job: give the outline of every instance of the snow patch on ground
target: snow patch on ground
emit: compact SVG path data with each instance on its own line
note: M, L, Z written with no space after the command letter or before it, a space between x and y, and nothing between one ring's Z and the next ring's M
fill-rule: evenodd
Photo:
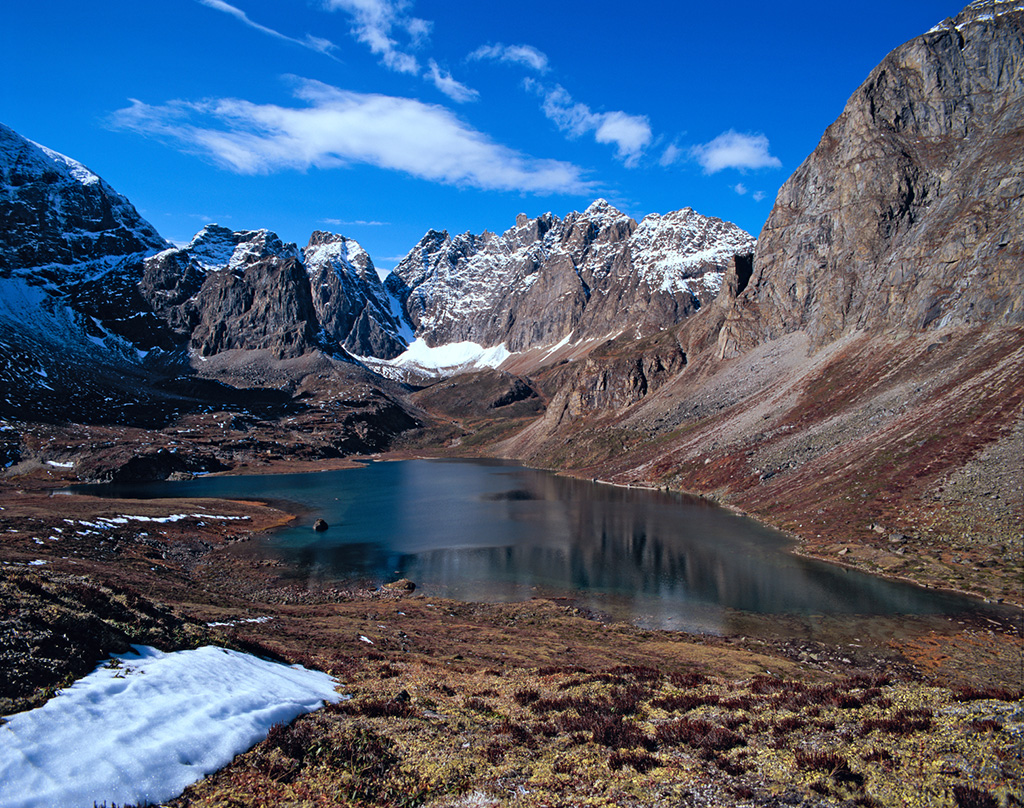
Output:
M335 691L335 681L326 674L295 666L286 666L241 653L211 646L172 653L135 645L136 653L118 655L38 708L12 716L0 728L0 808L88 808L95 803L159 803L176 797L190 784L227 765L233 757L263 739L272 726L344 698Z

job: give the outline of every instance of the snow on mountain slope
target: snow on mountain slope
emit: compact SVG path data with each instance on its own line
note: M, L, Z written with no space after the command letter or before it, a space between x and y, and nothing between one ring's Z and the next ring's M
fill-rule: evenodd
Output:
M267 258L301 258L296 244L283 242L277 234L266 229L234 231L216 224L207 224L191 241L186 247L180 249L206 271L217 271L227 269L238 271L248 265Z
M470 341L482 346L504 345L512 352L559 343L571 334L576 341L631 329L644 334L672 325L710 301L719 288L724 271L735 253L751 253L755 239L733 224L702 216L689 209L661 216L651 215L639 224L601 198L581 213L574 212L561 219L549 213L532 220L520 214L514 227L499 236L492 233L451 235L442 231L429 231L386 280L387 291L401 304L406 321L429 347Z
M154 331L160 327L145 311L134 285L145 257L169 246L137 212L130 202L79 162L28 140L0 124L0 331L3 335L0 375L4 390L0 414L34 417L66 418L69 405L78 404L81 412L130 405L139 401L130 388L137 385L141 372L139 347L148 349L160 343Z
M29 276L40 283L66 284L93 278L120 266L123 260L136 259L169 246L150 224L143 219L127 199L119 194L95 174L77 161L34 143L0 123L0 276L9 277L14 274Z
M709 303L720 287L724 272L735 255L752 253L756 242L755 238L732 223L700 215L688 207L665 215L651 214L643 219L630 239L630 249L637 275L652 288L658 288L668 293L689 292L699 299L702 305Z

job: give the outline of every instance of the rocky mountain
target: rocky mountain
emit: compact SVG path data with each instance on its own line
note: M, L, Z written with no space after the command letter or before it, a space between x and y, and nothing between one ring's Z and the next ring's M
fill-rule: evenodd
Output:
M186 247L168 249L147 259L138 286L146 303L173 333L176 344L204 358L229 350L267 350L282 360L318 349L343 356L351 354L391 358L406 348L399 323L389 310L389 300L370 257L353 239L316 230L303 251L266 229L236 232L214 224L205 226Z
M510 352L618 334L628 329L637 338L677 323L714 299L727 266L736 253L751 254L755 240L735 225L700 215L688 208L664 216L650 215L639 224L601 199L581 213L574 212L561 219L549 213L532 220L521 214L513 227L500 236L489 232L451 236L447 232L429 231L387 279L387 290L400 301L406 321L430 347L469 341L487 347L502 345Z
M355 240L317 230L312 235L304 253L315 308L324 339L330 343L339 345L353 355L392 359L407 348L409 334L397 316L391 312L392 302L381 281L370 256Z
M1024 322L1024 292L1020 283L1024 244L1024 155L1021 148L1024 114L1024 29L1020 2L980 0L889 54L849 99L840 118L827 129L818 146L782 188L759 239L752 278L719 341L726 356L787 332L805 330L818 347L853 331L917 332L950 326Z
M234 232L216 225L207 225L186 247L168 249L146 260L139 287L149 307L169 326L182 347L201 359L230 350L265 350L282 359L301 355L319 346L318 329L307 274L296 245L282 242L276 234L266 230Z
M738 260L727 270L717 299L678 326L639 341L622 336L591 351L583 361L550 364L530 376L548 406L542 416L487 449L492 453L628 485L663 486L702 494L769 521L800 538L802 552L875 572L1020 602L1021 561L1010 553L1024 530L1024 317L1021 251L1024 240L1024 3L985 0L897 48L870 74L816 148L781 189L751 262Z
M0 244L0 278L21 277L38 286L80 283L117 265L169 246L153 227L141 217L129 201L83 165L72 159L25 139L0 123Z

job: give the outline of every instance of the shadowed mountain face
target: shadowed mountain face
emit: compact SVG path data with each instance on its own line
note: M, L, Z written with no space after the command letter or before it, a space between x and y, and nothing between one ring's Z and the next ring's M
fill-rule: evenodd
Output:
M500 455L593 477L703 492L766 518L802 537L807 551L892 574L1003 596L1024 571L1002 557L1024 527L1019 458L1024 452L1024 254L1024 10L1021 3L984 0L893 51L868 77L814 151L783 186L758 242L734 226L685 209L636 222L602 200L567 216L520 217L503 235L429 232L382 285L366 251L344 236L315 232L303 251L265 230L235 232L210 224L187 247L169 248L127 203L84 167L2 130L0 353L1 415L25 420L97 422L109 410L128 422L151 410L148 391L191 401L166 409L167 420L189 413L214 390L212 409L242 409L237 390L192 383L197 377L246 388L275 388L259 425L243 417L229 449L210 418L196 427L228 468L242 455L256 463L257 435L287 435L289 453L311 458L382 449L397 433L426 423L417 444L437 451ZM392 359L416 338L433 347L468 341L513 352L499 370L461 373L413 393L353 362L351 355Z
M890 53L850 98L840 118L828 128L818 146L782 188L758 242L753 278L719 341L726 356L787 332L805 330L818 347L854 330L914 332L956 325L1024 324L1024 298L1020 281L1024 244L1024 14L1019 3L981 1Z
M119 260L133 258L168 246L152 226L142 218L128 200L80 163L25 139L0 123L0 252L0 277L33 274L39 281L61 284L83 280Z

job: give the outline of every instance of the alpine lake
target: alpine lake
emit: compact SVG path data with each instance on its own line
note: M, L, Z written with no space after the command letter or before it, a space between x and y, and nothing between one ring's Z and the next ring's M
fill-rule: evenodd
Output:
M503 461L430 459L371 463L359 468L313 473L237 476L207 476L181 482L75 486L75 492L145 499L187 497L268 501L298 515L290 524L231 550L278 562L283 584L312 589L378 585L405 577L416 584L416 594L467 601L504 602L538 597L559 599L606 619L629 621L646 628L724 635L804 638L881 648L893 635L918 634L951 622L985 625L1016 620L1014 610L972 598L886 579L793 554L791 539L758 523L700 499L666 491L621 487L561 476ZM317 518L328 522L327 531L313 531Z

